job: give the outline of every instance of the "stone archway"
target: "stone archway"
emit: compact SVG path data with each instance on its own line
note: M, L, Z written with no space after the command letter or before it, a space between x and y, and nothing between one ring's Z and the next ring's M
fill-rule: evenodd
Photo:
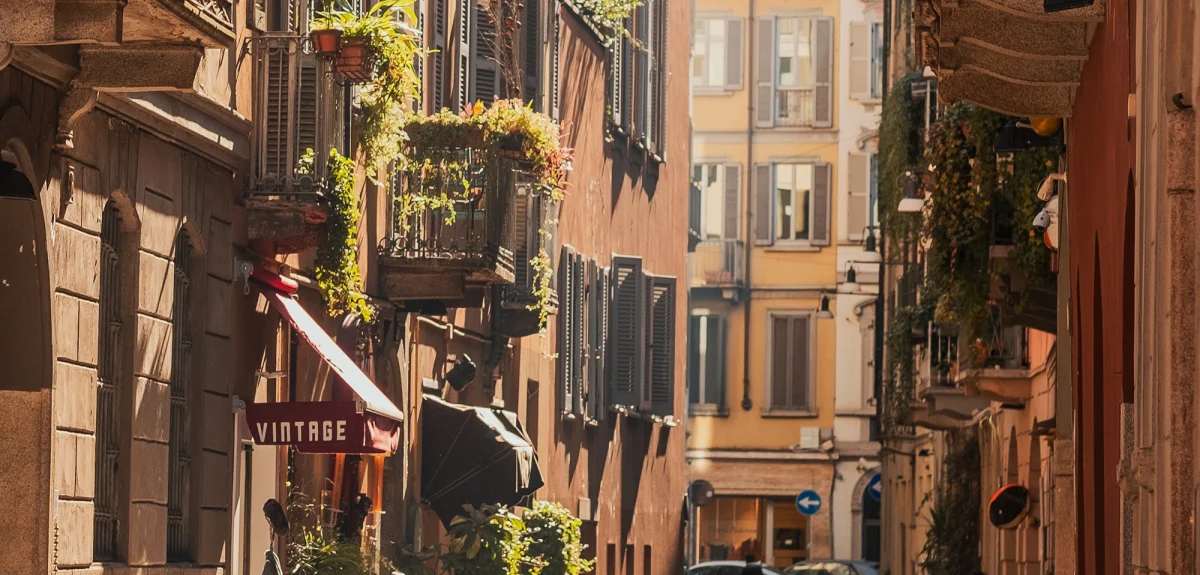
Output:
M853 532L852 557L857 560L879 561L881 553L881 502L877 501L866 491L874 475L881 473L880 467L867 469L863 471L851 492L852 534Z
M0 540L5 541L5 552L0 554L0 573L43 573L48 571L49 551L53 426L52 409L53 349L51 321L47 233L41 205L33 184L16 163L0 160L0 324L8 328L0 332L0 365L4 365L5 377L0 378L0 416L5 422L5 435L0 444L0 495L0 509L6 509L5 521L0 522Z

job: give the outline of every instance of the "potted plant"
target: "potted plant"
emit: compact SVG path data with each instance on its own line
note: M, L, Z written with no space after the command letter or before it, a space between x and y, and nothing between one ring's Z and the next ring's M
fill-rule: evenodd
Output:
M310 34L310 38L315 52L318 56L333 57L338 54L340 47L340 41L342 34L341 29L330 28L314 29Z
M342 40L340 49L335 62L335 71L350 81L357 83L370 81L373 75L374 53L366 38L358 36L345 36Z
M411 13L413 0L381 0L361 15L356 14L351 3L346 0L340 0L331 11L319 13L313 22L314 33L321 30L338 30L340 41L336 53L335 70L348 80L357 83L370 82L374 77L376 56L402 35L393 11ZM329 53L321 51L321 46L317 46L318 53ZM314 44L319 40L314 36Z

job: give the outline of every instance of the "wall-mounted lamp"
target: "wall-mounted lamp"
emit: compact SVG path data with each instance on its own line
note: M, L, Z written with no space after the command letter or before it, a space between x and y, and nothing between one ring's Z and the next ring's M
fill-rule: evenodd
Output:
M843 285L844 292L855 293L860 292L860 287L857 281L857 273L853 266L848 266L846 274L846 280Z
M868 228L864 250L859 256L859 262L870 264L880 263L883 259L877 249L877 241L873 228Z
M828 295L822 295L820 308L815 317L818 319L832 319L835 317L830 310L830 301Z
M468 355L463 354L452 369L446 373L445 378L446 382L456 391L461 391L474 380L477 371L476 365Z

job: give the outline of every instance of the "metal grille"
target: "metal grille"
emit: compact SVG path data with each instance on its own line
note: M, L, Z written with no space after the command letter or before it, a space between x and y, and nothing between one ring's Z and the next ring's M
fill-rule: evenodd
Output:
M96 434L93 555L95 561L112 561L117 559L117 539L119 526L118 511L119 507L117 477L120 449L120 438L118 434L118 401L119 393L121 316L120 295L120 262L119 241L121 218L115 205L110 202L103 213L101 231L99 314L99 347Z
M176 241L175 254L172 363L170 390L169 483L168 489L167 538L167 551L168 561L175 562L190 561L191 557L188 542L188 512L190 473L189 435L190 431L189 410L189 365L191 344L189 315L190 303L190 282L191 244L185 233L180 233Z

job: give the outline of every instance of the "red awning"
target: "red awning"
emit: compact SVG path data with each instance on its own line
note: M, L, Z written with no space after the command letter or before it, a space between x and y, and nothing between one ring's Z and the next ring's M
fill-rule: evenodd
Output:
M286 318L296 331L349 387L358 401L258 403L247 405L247 421L256 443L264 445L283 444L296 445L300 451L311 453L392 453L397 447L399 423L404 415L343 350L290 294L279 290L295 283L257 269L252 277L264 286L261 291L275 309Z

